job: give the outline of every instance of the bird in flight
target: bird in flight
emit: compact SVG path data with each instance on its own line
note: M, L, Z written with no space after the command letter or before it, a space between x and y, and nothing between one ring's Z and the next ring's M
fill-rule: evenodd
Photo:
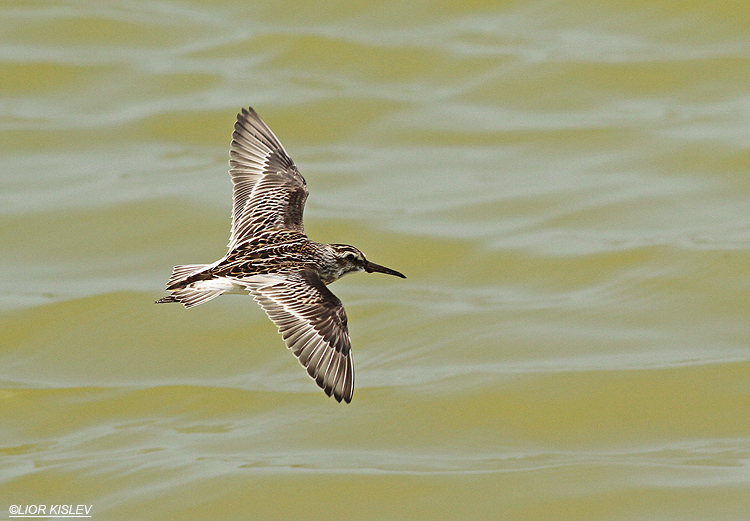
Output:
M307 238L303 223L303 212L308 193L305 180L275 135L252 108L242 108L235 123L230 152L230 174L234 187L231 231L227 254L212 264L175 265L166 289L171 293L155 303L178 302L189 308L206 302L222 294L239 292L252 295L278 328L287 346L327 395L349 403L353 397L354 373L346 313L342 303L326 286L346 274L359 271L383 273L405 278L402 273L368 261L361 251L350 245L317 243Z

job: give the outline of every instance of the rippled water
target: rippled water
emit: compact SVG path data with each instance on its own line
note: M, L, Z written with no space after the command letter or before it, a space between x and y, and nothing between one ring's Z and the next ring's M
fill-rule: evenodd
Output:
M609 2L388 3L23 1L11 0L0 6L0 286L0 513L7 517L11 505L92 504L92 519L331 519L744 520L750 511L750 96L750 15L742 4L707 2ZM228 237L231 187L226 170L231 129L238 109L252 104L278 135L308 181L307 231L315 240L356 244L373 260L407 273L408 280L356 274L330 287L347 304L358 380L353 403L345 407L326 398L301 369L261 310L247 297L226 296L195 309L154 305L174 264L211 262L222 255Z

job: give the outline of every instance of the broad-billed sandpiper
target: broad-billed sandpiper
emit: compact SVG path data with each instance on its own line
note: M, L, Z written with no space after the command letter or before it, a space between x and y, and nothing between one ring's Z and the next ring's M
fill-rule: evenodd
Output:
M227 292L250 293L278 328L287 346L298 358L309 374L328 395L349 403L353 397L354 374L346 313L342 303L326 286L349 272L379 272L406 278L402 273L368 261L363 253L352 245L315 243L306 236L303 224L303 212L308 193L305 180L274 134L252 108L243 108L235 123L230 152L230 174L234 186L231 234L226 255L212 264L176 265L166 285L171 295L159 299L157 303L180 302L187 308L203 303Z

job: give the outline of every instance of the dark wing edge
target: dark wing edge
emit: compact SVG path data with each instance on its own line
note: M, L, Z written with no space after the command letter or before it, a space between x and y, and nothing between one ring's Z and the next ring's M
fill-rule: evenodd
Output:
M354 386L354 374L350 338L348 331L346 313L340 300L326 286L314 271L304 271L299 273L284 275L257 275L238 282L244 285L278 328L286 344L309 374L328 396L332 396L338 401L351 402Z
M232 223L229 248L236 246L242 239L274 226L281 226L304 233L302 215L307 194L307 190L305 181L275 135L252 108L243 109L238 115L234 127L230 152L230 174L234 185ZM260 207L259 202L274 200L278 202L268 207Z

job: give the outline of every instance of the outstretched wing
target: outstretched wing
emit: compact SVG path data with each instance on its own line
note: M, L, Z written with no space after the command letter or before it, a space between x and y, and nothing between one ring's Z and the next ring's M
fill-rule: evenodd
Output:
M244 109L237 116L230 153L230 174L234 185L233 196L233 212L231 234L228 246L231 250L244 239L254 236L263 231L275 228L285 228L305 233L302 219L304 206L308 193L305 181L277 138L252 108Z
M244 285L279 329L287 346L297 357L308 373L329 396L333 395L337 401L351 402L354 385L354 375L346 313L341 302L325 285L316 273L310 270L291 274L256 275L237 282Z

